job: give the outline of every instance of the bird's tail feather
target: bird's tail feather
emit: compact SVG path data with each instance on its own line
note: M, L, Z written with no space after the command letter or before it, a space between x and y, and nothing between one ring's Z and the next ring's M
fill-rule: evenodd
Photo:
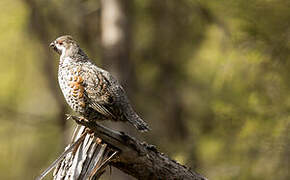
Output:
M142 120L132 108L132 107L128 108L127 107L127 112L125 113L126 119L140 131L143 132L149 131L150 129L147 123Z
M136 127L139 131L144 132L149 131L150 129L147 123L143 121L140 117L137 117L136 119L132 121L133 120L129 120L130 123Z

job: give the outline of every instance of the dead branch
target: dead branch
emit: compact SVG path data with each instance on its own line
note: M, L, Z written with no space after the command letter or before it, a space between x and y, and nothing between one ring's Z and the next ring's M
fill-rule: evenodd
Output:
M94 132L95 136L99 137L101 139L112 148L119 152L116 158L109 164L121 170L126 173L131 175L138 179L142 180L167 179L165 180L176 179L207 180L206 178L199 174L191 170L187 167L178 163L170 158L164 154L158 151L155 146L147 144L146 142L142 142L122 132L115 131L107 128L95 122L86 121L82 118L75 116L71 116L77 123L83 125L87 127Z

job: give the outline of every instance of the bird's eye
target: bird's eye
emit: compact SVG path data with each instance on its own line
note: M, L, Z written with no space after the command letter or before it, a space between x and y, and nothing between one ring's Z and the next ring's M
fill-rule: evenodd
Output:
M63 42L59 42L59 45L63 45Z

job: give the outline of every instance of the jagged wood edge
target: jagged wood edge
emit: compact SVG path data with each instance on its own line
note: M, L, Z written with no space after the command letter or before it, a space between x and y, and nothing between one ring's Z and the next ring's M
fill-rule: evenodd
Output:
M107 128L95 122L85 120L83 117L73 116L70 117L79 124L83 125L87 127L94 132L96 136L100 138L106 143L112 147L119 151L117 158L110 162L111 165L136 178L140 180L157 179L183 179L202 180L206 180L206 178L199 174L193 171L189 168L171 159L167 156L157 150L155 146L147 144L146 142L142 142L122 132L115 131Z
M42 180L52 169L56 167L59 162L61 162L64 157L74 149L77 145L77 144L81 143L87 134L87 132L84 133L74 142L70 145L68 147L54 162L37 177L36 178L35 180Z
M53 176L54 179L65 180L69 179L82 180L95 180L99 179L101 175L105 172L105 169L109 162L118 152L110 148L97 137L95 136L93 132L84 126L78 125L75 129L72 138L72 143L77 139L79 140L81 135L82 137L85 131L86 134L80 144L71 151L63 156L62 154L58 159L62 159L57 165L54 171ZM70 115L67 117L70 118Z

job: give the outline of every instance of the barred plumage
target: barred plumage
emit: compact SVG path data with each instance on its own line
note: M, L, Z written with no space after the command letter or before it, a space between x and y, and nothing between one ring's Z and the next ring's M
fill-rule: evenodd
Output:
M148 125L139 117L133 109L122 87L114 77L108 72L100 68L87 57L87 56L80 48L71 36L61 36L54 41L50 46L61 55L59 64L58 77L60 87L67 102L73 110L79 113L89 120L109 120L129 122L135 126L139 131L148 131L149 129Z

